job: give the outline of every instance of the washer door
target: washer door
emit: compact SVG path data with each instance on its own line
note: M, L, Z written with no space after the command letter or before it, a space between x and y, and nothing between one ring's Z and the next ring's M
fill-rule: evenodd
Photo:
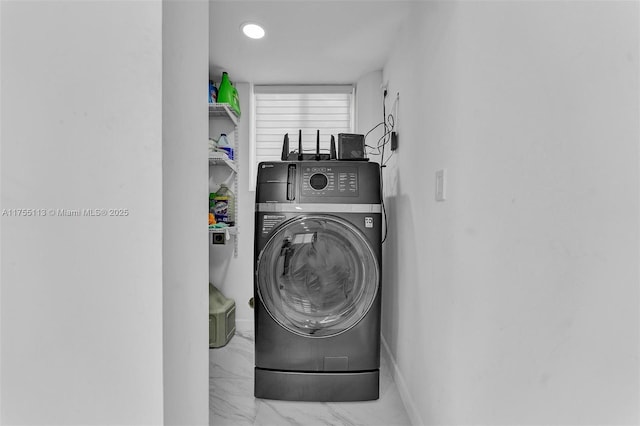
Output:
M283 224L269 240L260 254L257 267L257 288L259 297L271 317L285 328L297 334L308 337L327 337L346 331L359 322L369 310L378 291L379 275L378 263L374 254L361 231L346 221L334 216L320 215L298 217Z

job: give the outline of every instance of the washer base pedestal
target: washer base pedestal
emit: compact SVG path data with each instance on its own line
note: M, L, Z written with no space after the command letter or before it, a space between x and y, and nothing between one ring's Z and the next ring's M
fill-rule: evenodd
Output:
M296 401L334 402L375 400L379 398L379 370L360 372L297 372L266 370L255 367L255 378L254 393L256 398Z

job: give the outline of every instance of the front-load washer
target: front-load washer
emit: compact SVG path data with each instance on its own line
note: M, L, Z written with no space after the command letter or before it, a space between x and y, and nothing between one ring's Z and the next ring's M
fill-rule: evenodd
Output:
M362 161L261 162L258 167L256 195L254 267L255 333L255 380L254 393L257 398L311 401L353 401L378 399L379 390L381 295L381 203L380 168L377 163Z

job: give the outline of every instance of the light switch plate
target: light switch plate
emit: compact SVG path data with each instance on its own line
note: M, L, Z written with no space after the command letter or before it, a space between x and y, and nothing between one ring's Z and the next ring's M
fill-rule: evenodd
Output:
M436 172L436 188L435 197L436 201L446 201L446 169L442 169L437 171Z

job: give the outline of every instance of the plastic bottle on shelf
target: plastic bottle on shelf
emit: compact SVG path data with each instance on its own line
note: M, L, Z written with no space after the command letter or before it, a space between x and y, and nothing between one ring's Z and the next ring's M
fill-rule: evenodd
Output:
M217 98L218 102L228 104L233 111L239 116L241 115L239 99L238 93L236 88L232 84L230 80L227 72L223 72L220 84L218 90L217 94Z
M222 150L226 153L230 160L234 160L234 150L232 146L231 146L225 133L222 133L217 141L217 146L218 150Z
M209 200L209 211L210 213L214 213L215 207L215 198L217 194L215 193L210 193Z
M209 200L209 218L208 220L209 226L215 225L216 223L215 216L214 211L215 213L215 199L216 193L210 193Z
M210 104L212 103L216 103L217 101L217 94L218 90L215 84L212 80L209 80L209 95L208 99Z
M234 226L235 214L235 197L232 191L228 187L224 182L216 192L214 214L216 222L225 223L230 226Z

